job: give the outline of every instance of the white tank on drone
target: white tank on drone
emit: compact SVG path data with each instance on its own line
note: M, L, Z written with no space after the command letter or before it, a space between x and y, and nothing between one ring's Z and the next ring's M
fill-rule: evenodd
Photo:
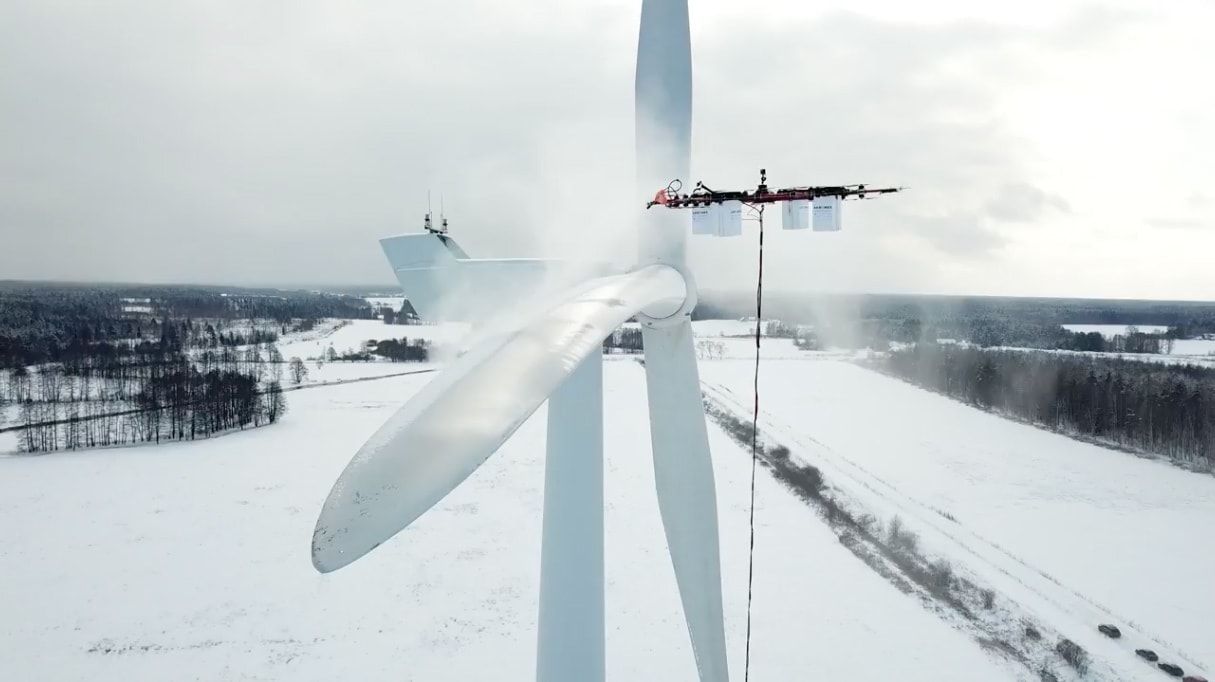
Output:
M717 205L717 236L722 237L740 236L742 232L742 222L743 204L739 201L727 201Z
M802 230L810 228L811 200L792 200L782 202L782 229L789 230Z
M812 231L840 231L842 227L840 198L835 196L822 196L814 199L812 205Z
M710 204L692 208L692 235L717 235L717 212L715 211L716 205Z
M723 237L738 236L742 234L742 220L743 204L737 200L694 207L692 211L692 234Z

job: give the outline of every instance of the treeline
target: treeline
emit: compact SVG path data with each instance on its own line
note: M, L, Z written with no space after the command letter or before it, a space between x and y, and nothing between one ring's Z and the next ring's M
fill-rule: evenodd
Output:
M1197 366L1135 361L1109 357L985 349L948 344L916 344L871 361L875 369L967 403L1060 431L1167 457L1186 464L1208 469L1215 461L1215 370Z
M426 340L418 338L411 340L407 338L388 339L375 342L371 352L394 362L425 362L429 360L430 343Z
M178 322L151 319L135 321L85 324L66 332L60 330L41 335L11 336L0 335L0 369L51 363L73 363L86 362L92 359L137 358L169 352L176 353L191 349L205 349L228 348L277 342L280 330L277 326L232 327L221 321L197 323L191 319Z
M89 284L0 281L0 303L11 301L33 301L50 309L76 308L91 312L108 307L111 312L140 311L150 315L180 319L190 317L232 320L247 319L270 319L280 322L312 318L374 319L375 315L371 305L361 297L316 291L193 285Z
M1144 333L1131 326L1125 334L1119 334L1107 337L1098 332L1068 332L1065 338L1065 342L1058 345L1059 349L1087 352L1145 354L1170 354L1173 350L1175 338L1166 334Z
M643 340L641 328L627 327L618 329L606 338L603 343L603 352L608 354L615 353L643 353Z
M773 293L765 295L764 310L778 319L813 326L818 341L828 346L885 349L889 344L953 339L987 347L999 346L1104 352L1169 353L1171 340L1215 334L1215 303L1096 300L883 295L796 295ZM693 319L740 319L754 314L754 295L729 295L703 291ZM1062 327L1066 324L1150 325L1165 327L1169 330L1158 334L1144 334L1134 330L1113 339L1094 333L1075 333Z
M1215 315L1207 317L1191 319L1180 323L1168 326L1165 336L1171 339L1215 338Z
M892 344L933 343L943 340L959 341L985 348L1000 347L1111 353L1165 354L1172 352L1174 340L1164 333L1144 333L1131 326L1125 334L1105 336L1098 332L1074 332L1059 325L994 316L943 320L927 323L915 318L893 319L875 319L829 323L799 337L811 347L824 344L831 347L889 349Z
M0 287L0 369L73 360L96 355L140 354L154 350L177 350L183 348L214 348L276 341L279 334L312 328L319 319L339 317L349 319L371 319L376 315L368 303L347 297L300 292L278 295L227 292L219 289L184 287L114 287L86 288L67 285L25 285L4 282Z
M904 322L904 331L918 331L918 338L908 338L908 333L895 340L912 342L925 341L932 342L945 338L968 342L984 347L1004 346L1055 350L1116 353L1139 353L1156 354L1172 352L1173 340L1164 334L1153 334L1141 332L1132 325L1126 333L1107 337L1098 332L1075 332L1053 323L1047 323L996 316L985 316L944 321L922 327Z
M607 354L620 353L640 353L644 351L643 335L641 329L636 327L622 327L606 337L603 343L603 352ZM705 359L725 358L726 348L724 343L710 339L697 339L696 346L698 357ZM798 342L798 329L776 320L764 322L763 334L769 337L790 338ZM749 331L745 336L753 337L755 331Z
M28 453L202 438L226 431L275 423L286 412L287 404L281 388L282 359L276 347L266 344L239 351L228 349L191 356L176 350L134 357L95 357L68 363L45 364L34 369L19 368L9 371L0 386L0 404L14 402L19 439L20 450Z
M359 349L349 349L339 351L331 345L327 347L321 356L313 359L323 362L369 362L381 357L394 362L429 362L432 347L430 341L420 338L411 339L403 337L399 339L373 340L365 341Z
M917 320L924 324L986 318L1001 318L1030 321L1036 324L1052 326L1067 324L1104 325L1148 325L1177 328L1186 333L1181 338L1191 338L1201 333L1215 332L1215 302L960 296L869 294L812 294L765 291L764 312L776 318L808 323L845 319L858 320ZM738 319L755 313L754 291L733 293L701 291L697 308L693 313L694 319Z
M404 300L400 309L393 309L392 307L384 305L379 306L376 312L386 324L413 325L420 324L421 321L416 312L409 301Z

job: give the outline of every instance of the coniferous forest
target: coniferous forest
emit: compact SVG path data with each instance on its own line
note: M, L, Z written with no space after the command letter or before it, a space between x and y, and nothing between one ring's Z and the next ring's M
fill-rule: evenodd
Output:
M872 368L966 403L1061 432L1156 455L1202 469L1210 469L1215 460L1215 368L1129 360L1116 357L978 348L964 345L923 343L893 351L869 362Z
M818 342L837 347L885 349L889 344L950 339L987 347L1010 347L1117 353L1169 353L1174 340L1215 334L1215 303L1189 302L896 295L796 295L765 292L764 316L815 327ZM693 319L738 319L755 314L754 294L726 294L702 291ZM1135 325L1160 327L1162 331L1152 332L1130 328L1123 335L1108 337L1098 333L1070 331L1062 325Z
M294 292L205 287L85 285L0 282L0 369L100 356L132 355L152 347L214 348L276 341L279 334L310 329L318 320L327 318L371 319L376 316L368 302L358 298L300 291Z

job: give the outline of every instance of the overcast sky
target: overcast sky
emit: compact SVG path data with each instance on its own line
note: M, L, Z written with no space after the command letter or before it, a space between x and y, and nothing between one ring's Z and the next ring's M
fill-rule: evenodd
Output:
M0 278L233 283L392 283L376 239L419 228L429 189L442 196L457 239L475 256L587 256L587 243L628 249L634 237L628 217L639 195L633 184L632 89L640 0L349 0L342 2L8 0L0 5ZM845 206L844 233L783 233L770 222L765 287L781 289L1215 299L1215 90L1209 84L1215 57L1215 4L1202 0L1083 3L1060 0L979 3L936 0L691 0L694 65L693 180L724 188L752 187L762 165L775 185L861 183L910 186L907 193ZM702 289L753 287L754 229L741 239L695 239L691 253Z

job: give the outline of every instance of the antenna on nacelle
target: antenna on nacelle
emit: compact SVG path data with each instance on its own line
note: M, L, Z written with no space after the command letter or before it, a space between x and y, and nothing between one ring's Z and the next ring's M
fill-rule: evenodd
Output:
M424 221L424 229L433 234L447 234L448 223L443 211L443 199L441 194L441 214L440 225L437 229L433 223L431 201L431 191L428 189L428 206Z
M850 199L870 199L874 196L901 191L906 188L869 188L863 184L832 186L818 186L796 187L773 190L768 189L766 169L760 169L760 184L754 190L734 191L714 191L699 181L691 193L679 194L682 182L675 180L655 195L654 199L647 203L646 209L660 204L670 209L692 209L692 231L693 235L736 236L742 234L742 208L745 204L762 212L763 204L782 203L782 228L787 230L810 229L814 231L838 231L842 228L840 202Z
M428 189L428 204L427 211L424 218L424 229L429 232L433 232L435 231L433 227L431 211L431 193Z

